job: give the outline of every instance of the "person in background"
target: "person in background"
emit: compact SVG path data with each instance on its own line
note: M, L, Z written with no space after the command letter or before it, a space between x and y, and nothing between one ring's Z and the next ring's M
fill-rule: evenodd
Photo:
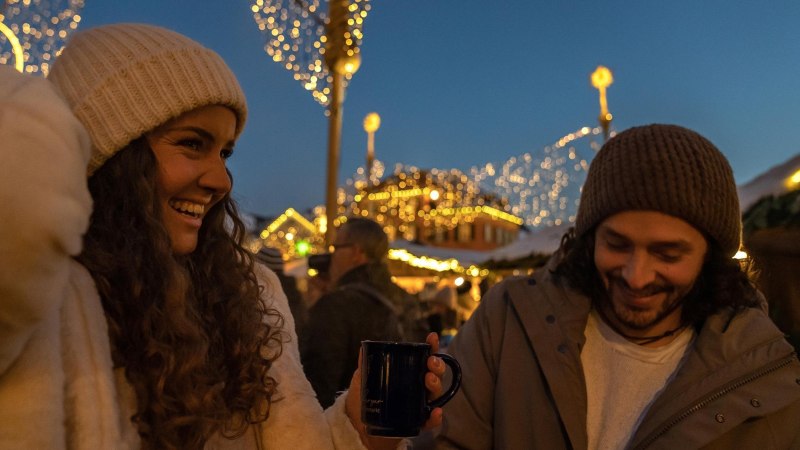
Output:
M333 404L338 392L345 390L349 384L350 375L357 366L357 356L362 340L402 340L402 330L400 324L400 303L404 297L404 291L392 282L387 263L388 239L381 226L372 220L363 218L350 218L337 231L329 268L331 288L309 309L309 319L301 343L302 360L305 372L323 407Z
M345 449L395 447L400 441L368 437L360 420L359 388L352 389L324 413L302 373L291 313L275 274L257 264L244 245L245 231L231 196L232 182L226 165L247 117L245 98L233 73L217 54L181 34L144 24L115 24L76 33L53 65L47 82L0 66L0 140L3 217L0 222L0 441L4 448L132 449L273 448ZM443 363L432 357L425 383L433 397L440 395ZM354 371L351 386L360 386L360 371ZM429 426L441 420L441 411L434 411Z
M441 351L445 351L447 346L457 332L458 325L456 305L456 289L448 283L433 293L432 297L425 301L428 310L427 315L427 320L431 331L437 333L439 337Z
M555 449L800 448L800 364L792 348L764 311L765 304L738 260L731 259L740 247L741 219L734 176L726 159L712 143L695 132L675 125L650 125L626 130L607 141L592 161L582 192L574 230L568 233L548 266L529 277L509 278L492 287L468 322L462 327L447 350L460 361L463 371L461 391L445 406L445 419L436 443L438 449Z
M274 272L280 282L283 291L287 298L290 310L294 319L297 335L300 336L306 320L307 314L307 309L302 295L297 286L297 280L293 277L286 274L284 270L285 264L281 253L279 249L273 247L263 246L256 254L256 258Z
M456 285L456 306L458 313L458 323L463 324L472 314L477 307L478 303L472 293L473 285L471 280L464 279L461 283Z

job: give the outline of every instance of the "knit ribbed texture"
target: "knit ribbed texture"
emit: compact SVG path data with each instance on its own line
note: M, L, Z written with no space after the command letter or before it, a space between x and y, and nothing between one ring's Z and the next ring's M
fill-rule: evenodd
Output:
M282 272L284 268L284 262L280 250L272 247L262 247L256 255L258 259L264 263L268 267L274 271L278 272Z
M235 76L219 55L187 37L163 28L141 24L118 24L99 27L76 33L53 65L48 78L57 86L78 118L89 132L93 145L88 170L89 177L109 158L132 141L166 122L198 107L217 104L228 106L237 114L237 137L243 128L247 113L245 97Z
M739 248L741 236L741 219L735 182L728 161L712 143L697 133L679 126L656 124L628 129L608 141L601 149L592 162L582 192L575 228L577 235L582 235L613 214L627 210L650 210L664 213L683 219L715 240L726 255L733 256Z

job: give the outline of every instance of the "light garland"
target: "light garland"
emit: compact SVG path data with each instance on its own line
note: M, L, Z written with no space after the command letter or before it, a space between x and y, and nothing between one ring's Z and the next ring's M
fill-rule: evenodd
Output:
M69 34L77 29L82 17L78 13L84 6L83 0L6 0L0 10L0 64L12 64L21 72L47 75L52 63L62 50Z
M319 228L308 220L301 214L292 208L288 208L284 213L279 216L264 228L259 234L257 242L250 243L249 247L254 253L264 246L278 248L285 257L290 259L299 256L304 256L309 253L324 251L324 232L320 233ZM299 226L292 224L290 220L296 222Z
M502 245L506 240L512 239L523 220L508 211L509 206L501 197L484 191L465 174L456 169L446 170L433 169L429 171L421 170L416 167L397 164L393 174L377 185L368 184L363 169L358 170L356 175L347 181L346 187L339 190L339 220L346 216L369 217L381 224L391 239L402 238L409 240L416 240L423 231L428 233L432 230L452 230L462 223L474 223L479 217L502 222L494 226L502 228L500 241L493 243Z
M495 192L506 200L510 207L510 213L524 218L524 223L531 228L559 225L566 223L574 223L580 196L580 190L585 180L590 162L602 144L602 128L583 127L576 131L565 135L552 144L543 148L539 155L528 153L510 158L504 162L496 164L488 163L479 167L473 167L470 171L471 178L484 189Z
M389 259L403 262L413 267L421 268L439 272L450 272L466 274L473 277L484 276L488 275L489 271L474 265L467 267L462 266L458 260L454 258L450 258L442 260L425 256L417 256L404 249L390 249L388 255Z
M307 230L312 233L318 233L317 227L316 227L304 217L292 208L288 208L287 210L265 228L260 234L261 239L266 239L286 222L290 218L294 219Z
M450 217L449 224L440 220L435 223L451 228L461 221L473 221L476 213L485 213L493 218L510 222L517 225L525 224L532 228L574 223L581 190L591 160L602 143L602 128L583 127L561 137L552 144L543 148L538 157L528 153L512 157L501 163L491 163L471 168L469 176L455 169L448 171L435 169L423 171L413 166L396 165L394 173L397 182L393 187L388 179L384 181L385 189L367 193L364 189L368 186L363 168L359 167L356 173L339 192L340 215L369 215L368 211L358 206L364 200L385 202L385 210L377 212L396 216L403 222L412 222L421 215L413 199L430 194L433 189L440 189L442 197L431 211L421 213L427 224L433 223L433 217ZM493 198L488 203L481 195ZM383 164L376 160L376 165L383 169Z
M307 239L312 244L322 245L324 233L292 208L288 208L286 211L264 228L257 239L247 243L247 247L254 253L264 246L277 247L288 260L296 256L293 243L299 230L290 227L285 231L281 230L291 218L297 221L307 233ZM438 272L451 272L468 275L473 277L484 276L488 275L489 271L473 264L465 267L456 258L438 259L426 256L418 256L404 249L390 249L388 253L389 259L403 262L413 267L421 268ZM344 222L347 218L341 218Z
M328 20L327 3L316 0L254 0L250 7L259 30L264 34L266 41L264 50L274 61L293 73L293 77L307 90L311 92L314 99L323 106L328 106L331 95L332 75L324 60L326 45L330 37L326 36L326 24ZM363 23L370 9L369 0L353 0L347 7L347 29L344 35L348 56L358 55L363 35ZM351 78L351 74L346 73L344 84Z

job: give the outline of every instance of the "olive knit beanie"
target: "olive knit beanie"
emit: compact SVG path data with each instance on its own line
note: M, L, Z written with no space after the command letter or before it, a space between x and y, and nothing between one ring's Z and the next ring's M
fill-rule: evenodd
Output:
M684 220L717 242L724 254L733 256L740 246L741 232L741 218L736 187L732 171L725 157L710 141L695 132L679 126L655 124L629 129L617 135L605 143L592 162L583 188L576 220L575 233L580 236L591 230L608 216L627 210L651 210L671 215Z
M73 112L88 131L92 141L92 153L87 172L89 177L118 151L139 137L170 120L199 107L218 104L230 107L237 116L236 136L240 133L245 123L247 112L245 97L234 74L218 54L181 34L156 26L140 24L117 24L93 28L75 34L55 61L48 77L62 93Z

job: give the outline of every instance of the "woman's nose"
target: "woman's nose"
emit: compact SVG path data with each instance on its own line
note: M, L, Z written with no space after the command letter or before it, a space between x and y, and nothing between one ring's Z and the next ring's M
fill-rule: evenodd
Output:
M224 160L220 158L209 158L206 169L201 177L199 181L201 186L218 194L224 195L232 189L232 181L225 164Z

